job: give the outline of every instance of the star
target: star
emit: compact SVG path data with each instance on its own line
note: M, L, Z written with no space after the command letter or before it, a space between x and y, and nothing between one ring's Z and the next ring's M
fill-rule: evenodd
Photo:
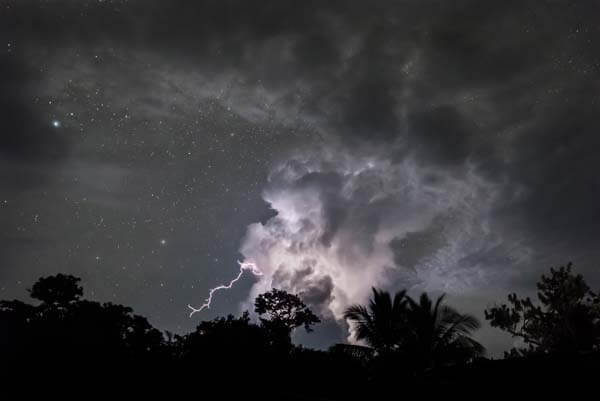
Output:
M52 122L52 126L56 128L60 128L61 126L61 122L57 120L53 120Z
M160 242L160 244L164 246L164 244L165 246L167 241L165 239L161 239Z

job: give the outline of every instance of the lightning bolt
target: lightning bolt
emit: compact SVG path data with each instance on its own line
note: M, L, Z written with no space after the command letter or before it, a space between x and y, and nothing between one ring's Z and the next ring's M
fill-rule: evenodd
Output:
M258 268L255 263L249 262L243 262L237 261L240 267L239 274L232 280L226 285L220 285L211 289L208 297L202 305L198 309L188 304L187 306L191 311L189 317L191 318L195 313L200 312L210 307L214 293L218 291L223 290L231 289L234 284L240 279L245 271L250 271L253 275L258 276L262 276L263 273Z

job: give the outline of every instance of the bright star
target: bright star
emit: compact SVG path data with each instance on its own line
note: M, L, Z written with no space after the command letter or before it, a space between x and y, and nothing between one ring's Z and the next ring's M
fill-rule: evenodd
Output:
M160 242L161 245L166 245L166 240L165 239L161 239Z
M52 126L56 128L59 128L61 126L61 122L57 120L53 120L52 122Z

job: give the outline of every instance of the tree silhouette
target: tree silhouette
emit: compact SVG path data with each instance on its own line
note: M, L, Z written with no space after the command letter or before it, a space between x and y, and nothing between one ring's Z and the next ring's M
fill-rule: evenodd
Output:
M255 312L259 314L261 322L266 322L275 323L283 326L290 332L294 329L300 326L304 326L305 330L308 332L312 331L312 326L321 321L304 303L297 295L288 293L285 291L277 289L273 289L270 291L259 295L255 301Z
M420 371L448 363L465 362L484 353L483 346L471 338L471 332L479 328L480 324L476 318L467 314L461 314L454 309L443 304L444 296L440 296L434 303L425 292L417 302L406 295L406 291L400 291L392 298L388 292L373 289L373 296L369 303L368 308L360 305L353 305L347 309L344 316L355 324L356 336L357 340L363 340L377 351L379 355L388 359L388 365L394 358L394 354L412 362L414 368Z
M65 275L61 273L54 276L43 277L38 280L29 291L31 297L39 300L49 305L57 304L62 305L77 301L83 294L83 289L78 284L81 279L70 275Z
M12 356L23 360L30 359L45 363L58 360L64 362L71 361L72 366L85 360L99 362L117 358L142 359L154 353L161 352L163 345L163 336L161 332L150 325L146 318L134 314L131 308L110 303L101 303L80 299L84 291L78 284L80 279L69 275L60 274L53 276L40 278L29 291L32 297L43 302L36 306L17 301L0 301L0 321L4 332L0 346Z
M259 295L255 300L255 312L259 315L262 326L271 334L271 342L273 347L285 349L291 347L291 332L298 327L303 326L307 332L312 331L312 326L321 321L304 303L299 296L277 289L273 289L270 291Z
M203 375L214 377L225 375L229 378L228 373L232 365L241 366L249 361L256 361L256 367L261 362L265 362L268 358L269 338L265 329L251 322L248 312L244 312L241 317L237 318L232 315L216 318L210 321L202 321L194 331L184 336L176 336L176 346L177 358L186 364L193 364L197 361L202 361L202 366L194 366L196 372L201 371ZM259 375L260 369L255 372L248 372L244 375L246 379Z
M471 337L471 333L480 328L480 322L473 315L460 313L453 308L443 304L445 295L441 295L435 302L424 292L417 301L407 296L408 303L403 343L404 347L404 352L419 364L421 369L430 369L444 364L466 362L484 354L484 347Z
M401 291L395 294L393 300L389 293L384 291L379 291L373 287L373 298L370 299L368 307L360 305L352 305L344 312L344 317L354 323L355 327L356 339L364 341L371 347L381 353L397 349L400 347L402 340L402 331L405 319L406 299L406 291Z
M591 291L581 275L572 273L572 264L570 263L557 269L551 268L549 276L543 275L537 284L539 304L535 305L529 297L520 298L514 293L508 295L508 303L495 306L485 311L485 316L491 325L522 339L527 348L511 350L506 356L515 356L530 353L550 353L555 352L568 353L597 350L600 348L600 297Z
M600 301L580 275L574 275L569 264L544 276L538 284L540 307L511 293L509 297L511 304L494 307L485 316L497 327L504 327L528 341L536 351L544 351L544 355L500 361L479 359L485 349L471 337L480 324L473 316L461 313L444 304L444 295L433 299L425 293L413 299L402 290L394 295L374 288L367 306L353 305L343 315L351 322L357 339L365 342L367 346L339 344L324 352L291 344L291 332L300 326L309 331L319 320L297 295L274 289L257 297L254 308L260 317L260 324L251 321L248 311L237 318L231 315L202 322L190 334L164 337L161 332L127 306L84 300L78 277L59 275L40 278L29 291L38 302L31 304L16 300L0 302L0 378L27 376L33 368L51 383L88 383L102 377L104 384L119 381L152 395L157 384L202 382L223 390L227 396L242 394L248 387L264 382L267 371L270 392L277 399L357 399L385 397L392 386L439 388L445 391L461 389L474 383L487 387L509 381L531 386L537 379L576 381L582 376L592 377L600 357L599 353L570 353L556 357L552 352L559 350L595 351L599 343ZM304 380L307 371L312 373L310 379Z

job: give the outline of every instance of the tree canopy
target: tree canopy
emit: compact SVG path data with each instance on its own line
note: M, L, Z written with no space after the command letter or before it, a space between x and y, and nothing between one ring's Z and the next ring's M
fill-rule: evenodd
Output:
M277 289L273 289L270 291L259 295L255 301L255 311L260 317L261 322L266 325L271 326L275 325L280 326L289 332L298 327L303 326L307 332L311 331L313 325L319 323L320 319L307 307L298 295L288 293L285 291Z
M344 313L356 338L366 346L345 343L332 346L328 351L316 350L294 344L291 339L292 330L302 327L309 332L320 320L298 295L275 289L259 295L255 301L255 312L260 316L256 322L248 312L200 322L194 330L186 334L163 334L129 307L109 302L102 303L86 299L78 278L63 274L41 278L31 287L30 294L37 302L31 304L18 300L0 301L0 376L6 378L8 373L15 372L14 376L27 376L32 370L63 384L65 378L75 378L77 383L95 382L99 377L131 383L132 377L137 375L136 390L143 388L153 395L151 389L159 383L200 383L224 390L223 394L244 393L249 387L261 382L282 400L290 393L303 395L299 399L350 399L383 398L391 385L415 386L423 390L425 382L443 386L453 382L457 389L464 389L476 380L483 387L493 386L500 382L515 380L522 384L531 385L533 376L549 380L576 379L594 370L600 360L599 345L600 300L580 276L573 273L570 264L542 276L537 286L538 302L510 294L508 304L494 306L486 311L486 317L494 327L498 327L522 339L528 347L514 351L500 364L482 357L485 349L472 337L481 324L474 316L460 312L447 304L444 295L434 298L426 293L414 298L401 291L394 294L375 288L367 305L352 305Z
M68 303L77 301L83 294L83 288L78 284L82 279L69 275L60 273L56 275L40 278L32 287L29 291L31 297L39 300L47 304L55 304L64 305Z
M509 355L522 355L530 353L550 353L555 352L568 353L600 350L600 297L589 288L582 275L573 273L571 263L556 269L550 268L550 275L542 275L537 285L537 294L538 302L534 303L529 297L521 298L514 293L508 294L508 303L493 306L485 311L485 316L492 326L501 329L522 340L525 346L511 350Z
M406 295L406 291L400 291L392 298L390 293L373 288L373 295L368 306L354 305L347 309L344 316L354 327L357 340L363 340L381 355L397 354L413 364L417 370L429 369L450 362L464 362L484 354L484 347L471 337L471 333L480 327L479 321L472 315L460 313L451 307L443 304L444 296L440 296L435 302L424 292L417 301Z
M364 341L370 346L381 352L396 349L401 345L402 337L402 329L404 325L407 299L406 296L406 291L401 291L395 294L393 299L388 292L378 290L373 288L373 296L369 302L368 307L361 305L355 305L348 307L344 314L345 319L349 320L354 323L356 339L360 341Z
M54 276L42 277L33 286L29 292L32 297L43 302L38 305L31 305L18 301L0 301L0 322L2 322L2 340L12 343L8 353L16 357L37 359L45 355L46 359L55 358L78 360L82 358L100 359L104 360L117 355L140 358L159 350L163 345L163 336L161 332L150 325L146 318L135 314L131 308L111 303L102 303L80 299L84 291L78 284L80 279L69 275L59 274Z

